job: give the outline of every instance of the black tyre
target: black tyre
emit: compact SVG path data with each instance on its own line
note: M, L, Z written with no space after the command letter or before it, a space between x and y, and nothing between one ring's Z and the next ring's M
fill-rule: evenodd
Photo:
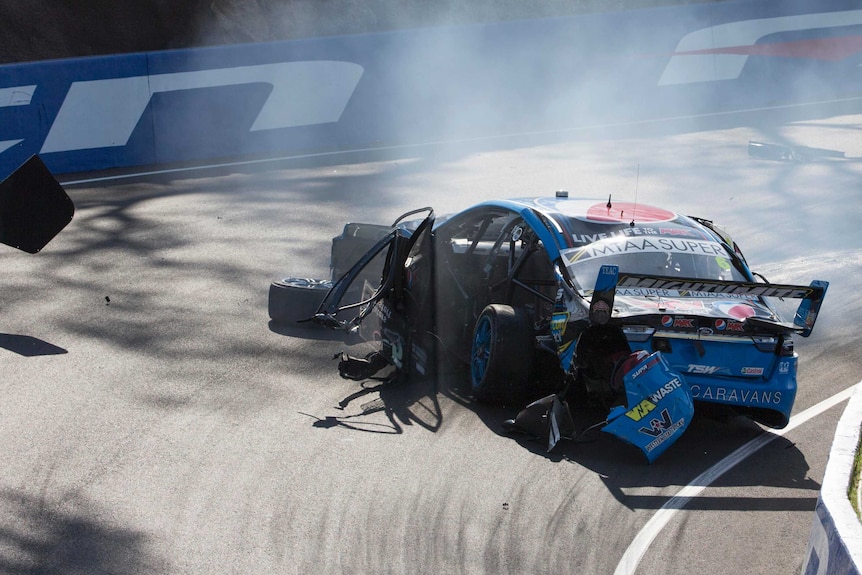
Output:
M332 282L327 280L288 277L271 283L269 293L269 316L275 323L292 323L312 317L315 313L332 286Z
M527 392L533 364L534 352L534 340L533 323L529 313L523 309L500 304L491 304L484 309L477 320L473 333L470 368L472 392L475 400L486 403L508 403L520 400Z

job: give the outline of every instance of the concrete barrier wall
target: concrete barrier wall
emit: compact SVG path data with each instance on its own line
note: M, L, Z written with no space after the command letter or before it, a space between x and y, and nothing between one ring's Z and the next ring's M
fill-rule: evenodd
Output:
M850 503L848 495L854 461L859 442L862 419L862 383L860 383L844 411L837 428L816 509L802 573L806 575L860 575L862 571L862 525Z
M858 45L862 16L858 0L811 0L800 2L759 0L697 4L628 12L293 41L40 62L0 67L0 177L37 152L55 174L122 167L410 144L704 115L862 94L862 79L858 73Z

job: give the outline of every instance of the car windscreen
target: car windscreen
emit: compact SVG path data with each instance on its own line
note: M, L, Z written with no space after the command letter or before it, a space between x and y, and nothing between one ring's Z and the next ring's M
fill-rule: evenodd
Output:
M593 289L601 265L617 265L621 273L731 281L748 281L744 274L736 267L734 258L721 243L705 239L662 237L642 237L616 236L564 251L563 259L570 274L575 280L577 288L583 292Z

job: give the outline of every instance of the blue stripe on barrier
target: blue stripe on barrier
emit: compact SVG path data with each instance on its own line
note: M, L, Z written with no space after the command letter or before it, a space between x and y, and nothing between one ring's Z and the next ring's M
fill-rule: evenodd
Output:
M768 0L753 2L725 2L563 18L405 31L375 34L41 62L0 67L0 175L5 175L36 152L55 173L244 156L333 150L487 136L522 131L571 129L603 123L641 121L671 116L704 114L862 93L859 70L862 11L855 0L832 0L792 3Z

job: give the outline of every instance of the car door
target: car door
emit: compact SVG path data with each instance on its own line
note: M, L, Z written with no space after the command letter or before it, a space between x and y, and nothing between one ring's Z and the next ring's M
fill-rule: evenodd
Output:
M377 347L390 363L405 374L415 371L426 373L431 367L433 352L423 335L433 330L434 307L433 288L434 263L432 239L435 216L432 208L425 208L402 215L395 223L391 231L370 248L333 286L315 315L314 321L330 327L356 334ZM427 211L426 217L416 222L400 223L408 216ZM368 273L369 269L383 269L378 277Z

